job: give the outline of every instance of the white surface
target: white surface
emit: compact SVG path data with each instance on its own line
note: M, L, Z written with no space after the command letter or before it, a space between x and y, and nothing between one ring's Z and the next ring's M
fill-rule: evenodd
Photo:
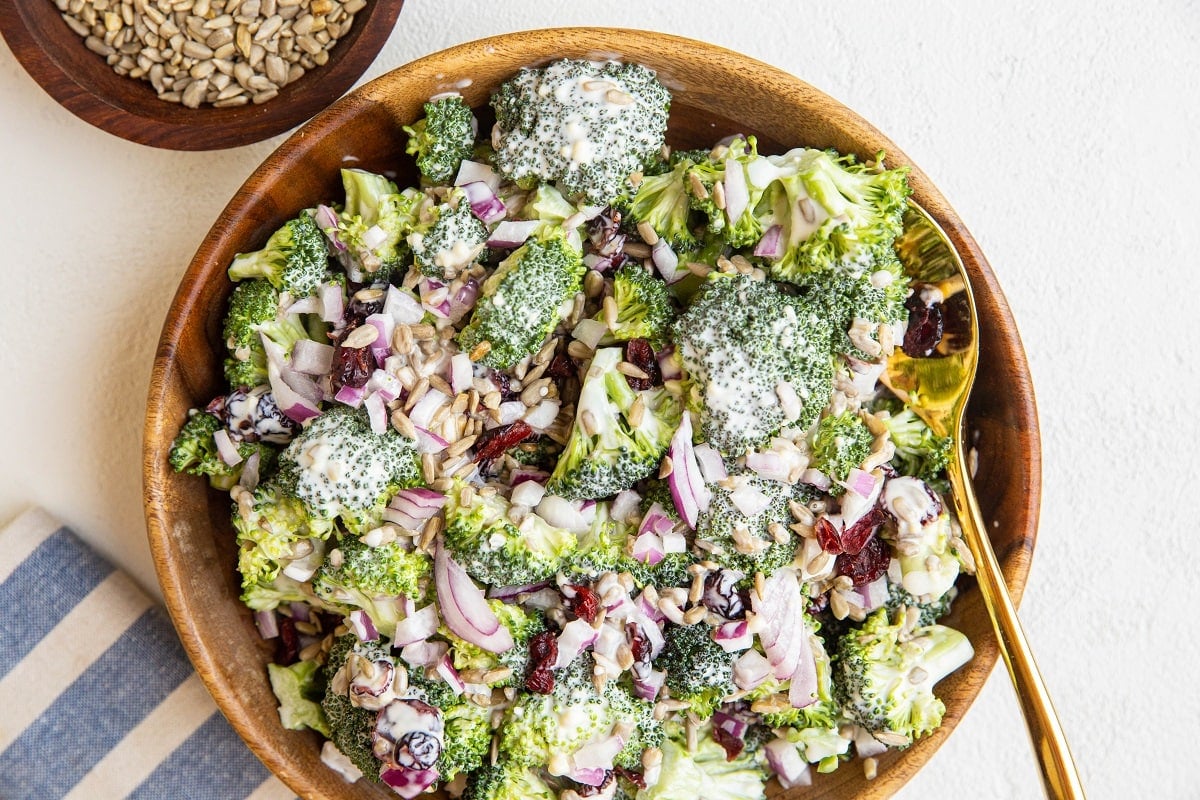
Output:
M1004 4L820 2L654 4L408 0L395 33L366 78L461 41L523 28L591 24L669 31L736 49L796 74L859 112L903 147L952 201L990 259L1023 333L1040 405L1045 467L1041 534L1022 613L1092 798L1197 797L1191 766L1200 702L1193 677L1200 641L1187 621L1196 608L1195 446L1200 429L1191 406L1200 387L1194 368L1199 202L1200 16L1195 2L1055 4L1021 0ZM140 432L153 346L174 289L201 238L235 189L281 139L237 150L199 154L158 151L121 141L83 123L53 103L0 47L0 127L7 156L0 179L0 218L3 222L6 330L0 361L4 455L0 463L0 524L36 503L61 517L153 591L155 582L144 536L140 489ZM998 670L950 741L899 795L904 798L1026 798L1040 795L1037 774L1008 681Z

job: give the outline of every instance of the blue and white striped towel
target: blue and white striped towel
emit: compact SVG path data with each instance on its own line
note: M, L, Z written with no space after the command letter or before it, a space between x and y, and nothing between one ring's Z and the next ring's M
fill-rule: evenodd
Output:
M121 798L220 800L289 800L295 796L260 763L221 715L185 655L167 615L121 573L43 511L28 511L0 533L0 796L6 800L114 800Z

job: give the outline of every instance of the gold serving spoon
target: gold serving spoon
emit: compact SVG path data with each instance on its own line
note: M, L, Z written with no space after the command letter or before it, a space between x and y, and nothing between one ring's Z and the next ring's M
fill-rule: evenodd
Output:
M975 575L1032 739L1047 793L1054 800L1085 797L1079 776L1046 687L1035 662L984 527L970 478L964 412L976 375L978 360L978 314L963 262L939 225L921 208L910 200L902 234L896 239L896 248L907 273L917 282L931 285L941 292L945 331L936 351L928 358L911 358L898 346L889 361L882 379L938 436L953 436L955 453L947 468L953 500L964 537L976 564Z

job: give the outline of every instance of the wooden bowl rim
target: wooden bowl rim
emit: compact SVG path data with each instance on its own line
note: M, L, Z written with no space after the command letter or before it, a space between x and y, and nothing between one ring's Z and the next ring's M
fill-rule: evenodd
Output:
M977 300L986 299L1000 334L993 347L1007 356L1020 381L1013 388L1017 433L1025 448L1024 531L1009 531L1015 540L997 555L1014 602L1019 604L1027 581L1036 538L1041 496L1041 453L1036 406L1023 346L1004 295L980 248L941 193L895 144L850 109L791 74L729 49L671 34L611 28L572 27L521 31L464 43L429 55L380 76L333 104L292 135L255 170L220 214L185 273L165 321L154 364L144 433L143 474L148 537L167 606L189 655L216 702L256 755L303 797L311 787L307 775L290 763L276 743L249 736L245 721L253 711L242 708L234 688L218 680L215 665L221 654L210 649L190 624L182 589L184 566L171 560L170 514L156 503L167 475L166 457L178 423L162 414L166 390L176 373L175 352L188 317L197 312L196 298L203 283L224 275L225 265L211 263L212 254L238 217L255 205L258 185L286 170L289 160L387 93L389 85L411 74L428 74L467 55L487 53L498 47L530 52L530 65L558 57L537 44L548 39L567 51L620 52L626 37L648 38L666 48L687 48L701 57L731 58L764 76L764 82L783 84L791 92L815 98L834 124L869 133L889 155L889 163L909 164L914 199L927 209L951 239L966 264ZM983 636L973 639L976 657L959 672L971 686L956 715L949 712L940 728L905 751L900 760L868 785L859 798L885 798L895 792L926 763L970 707L998 658L998 648L989 625ZM804 788L772 796L800 798Z
M187 151L208 151L252 144L296 127L343 95L364 73L389 38L405 0L372 0L356 19L350 31L330 52L330 61L281 89L278 96L263 104L219 109L207 105L191 110L179 104L159 100L148 82L116 75L101 57L86 50L84 40L68 28L51 0L0 0L0 32L23 69L50 97L80 119L111 134L136 143L159 148ZM71 69L66 55L56 47L65 39L64 30L75 46L89 57L83 70Z

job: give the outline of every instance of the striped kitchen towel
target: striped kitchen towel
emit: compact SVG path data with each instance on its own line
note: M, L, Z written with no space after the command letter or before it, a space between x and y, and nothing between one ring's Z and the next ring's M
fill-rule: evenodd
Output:
M55 800L66 797L93 800L132 798L216 800L282 800L295 795L267 771L218 711L184 653L167 615L125 576L44 512L32 509L0 532L0 743L0 797L10 800Z

